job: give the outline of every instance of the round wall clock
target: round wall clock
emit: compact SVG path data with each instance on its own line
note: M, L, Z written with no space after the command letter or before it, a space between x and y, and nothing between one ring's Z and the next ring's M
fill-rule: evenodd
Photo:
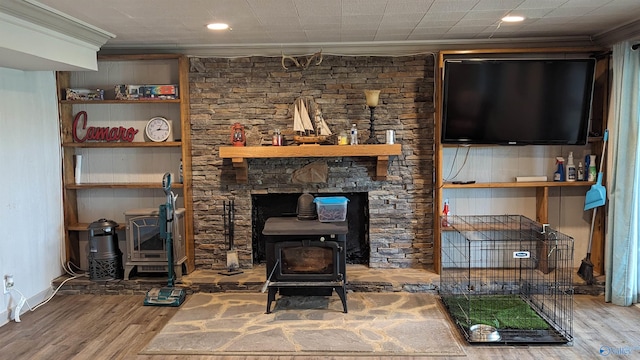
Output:
M161 142L166 141L169 137L171 133L171 129L170 122L166 118L162 117L154 117L149 120L145 128L145 133L149 140L156 142Z

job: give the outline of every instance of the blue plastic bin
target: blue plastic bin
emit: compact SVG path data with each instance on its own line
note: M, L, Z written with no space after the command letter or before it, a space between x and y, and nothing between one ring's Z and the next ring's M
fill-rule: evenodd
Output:
M316 205L318 220L321 222L340 222L346 220L347 208L347 204L349 200L345 197L341 196L335 197L317 197L313 200Z

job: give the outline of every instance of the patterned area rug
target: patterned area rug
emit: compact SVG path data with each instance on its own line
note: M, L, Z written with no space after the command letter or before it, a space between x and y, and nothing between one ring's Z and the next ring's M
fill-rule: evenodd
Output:
M347 294L348 313L343 313L342 304L338 296L286 296L277 298L271 314L265 314L267 294L245 293L200 293L189 295L176 314L143 350L140 354L191 355L258 355L291 356L296 355L405 356L467 356L453 333L453 327L435 295L408 293L378 293L358 292Z

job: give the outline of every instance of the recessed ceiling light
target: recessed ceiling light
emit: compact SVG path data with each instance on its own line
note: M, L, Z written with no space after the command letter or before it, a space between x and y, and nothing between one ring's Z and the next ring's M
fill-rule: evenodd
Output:
M211 30L224 30L229 28L229 25L224 23L212 23L207 25L207 28Z
M501 19L502 21L507 22L520 22L524 20L524 17L520 16L513 16L509 15L511 16L506 16Z

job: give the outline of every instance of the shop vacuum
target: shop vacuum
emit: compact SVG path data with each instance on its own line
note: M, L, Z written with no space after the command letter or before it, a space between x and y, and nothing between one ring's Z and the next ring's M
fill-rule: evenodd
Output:
M186 295L185 289L174 287L175 277L173 266L173 241L172 237L173 221L175 213L175 201L177 197L171 190L171 173L165 173L161 184L166 195L166 203L159 206L159 220L160 234L161 238L165 240L168 263L168 282L167 286L160 288L154 288L148 291L144 300L144 305L149 306L167 306L178 307L184 302Z

